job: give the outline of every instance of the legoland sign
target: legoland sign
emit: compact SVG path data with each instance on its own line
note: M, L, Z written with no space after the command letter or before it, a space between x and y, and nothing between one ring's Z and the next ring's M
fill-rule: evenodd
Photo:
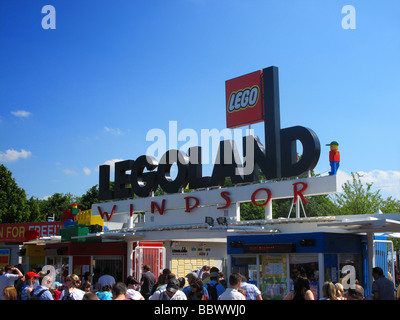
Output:
M116 199L131 198L136 194L140 197L149 197L159 186L167 193L177 193L187 187L191 189L201 189L224 186L225 178L229 177L234 185L250 183L259 180L259 170L263 173L267 180L274 180L302 176L315 167L319 159L320 153L320 143L316 134L309 128L297 126L282 129L280 123L280 113L278 71L278 67L270 67L226 82L227 114L227 126L231 128L264 120L265 147L260 141L258 137L250 135L243 137L243 163L241 163L235 143L231 140L220 141L218 152L211 176L203 176L202 171L201 154L202 150L200 146L189 147L187 154L179 150L172 149L165 152L159 162L152 155L143 155L134 160L126 160L115 163L115 170L114 189L110 189L110 165L101 165L99 172L99 200L103 201ZM296 141L300 141L303 147L303 153L298 160ZM171 179L171 168L174 163L179 171L175 179Z

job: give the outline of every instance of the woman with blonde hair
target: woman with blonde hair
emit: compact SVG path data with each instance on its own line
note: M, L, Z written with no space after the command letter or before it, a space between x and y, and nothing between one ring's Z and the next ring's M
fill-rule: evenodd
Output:
M342 284L340 283L336 283L335 286L336 292L336 296L338 300L345 300L344 293L344 288Z
M335 286L332 282L328 281L326 281L323 285L322 289L322 293L323 297L319 299L322 300L338 300L336 296L336 291Z
M4 296L4 300L17 300L17 292L15 287L13 286L7 286L9 287L5 287L3 291Z
M60 300L82 300L83 297L85 293L84 291L79 289L81 285L81 282L76 274L71 274L66 277L66 282L67 288L61 293Z

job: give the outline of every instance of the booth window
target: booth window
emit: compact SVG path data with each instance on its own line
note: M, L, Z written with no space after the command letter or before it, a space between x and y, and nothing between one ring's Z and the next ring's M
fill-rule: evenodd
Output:
M240 274L245 276L248 281L246 282L251 283L257 285L257 282L260 277L257 277L257 258L254 256L250 257L232 257L231 264L232 262L231 268L231 272L234 273L240 273Z
M94 278L96 278L93 280L97 280L99 276L103 275L104 274L104 270L108 269L109 270L109 274L113 276L115 278L116 282L120 282L123 281L123 257L121 256L94 256L93 259L93 269L95 274Z
M294 255L290 255L289 259L289 263L290 277L291 278L290 285L290 290L293 290L293 284L295 279L300 276L306 277L310 283L310 288L314 295L314 297L318 297L319 285L319 273L318 254L296 254Z

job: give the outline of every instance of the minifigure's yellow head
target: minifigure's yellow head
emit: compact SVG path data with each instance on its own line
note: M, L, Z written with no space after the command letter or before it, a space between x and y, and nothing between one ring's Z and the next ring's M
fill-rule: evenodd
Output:
M332 143L326 145L326 146L330 146L330 150L335 151L339 150L338 149L338 142L334 141L330 142Z

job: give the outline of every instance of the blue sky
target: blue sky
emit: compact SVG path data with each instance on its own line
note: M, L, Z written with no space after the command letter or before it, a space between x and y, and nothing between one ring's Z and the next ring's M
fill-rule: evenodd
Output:
M43 198L57 192L81 195L98 182L98 165L118 159L134 159L143 154L152 143L146 140L146 135L153 127L168 131L169 121L177 121L178 131L189 127L200 134L201 129L225 129L225 81L273 65L279 67L281 119L282 128L299 125L311 128L319 136L322 150L316 173L326 173L329 169L327 142L338 140L341 153L341 177L346 180L351 172L362 172L364 181L372 182L386 196L392 195L400 200L400 145L398 132L400 115L400 3L396 0L375 1L305 0L270 1L266 0L178 0L120 1L0 0L0 160L13 174L19 186L25 189L29 196ZM53 5L56 11L56 29L43 30L41 23L46 14L40 13L44 5ZM356 11L356 29L342 29L342 7L352 5ZM262 125L253 125L256 134L263 136Z

